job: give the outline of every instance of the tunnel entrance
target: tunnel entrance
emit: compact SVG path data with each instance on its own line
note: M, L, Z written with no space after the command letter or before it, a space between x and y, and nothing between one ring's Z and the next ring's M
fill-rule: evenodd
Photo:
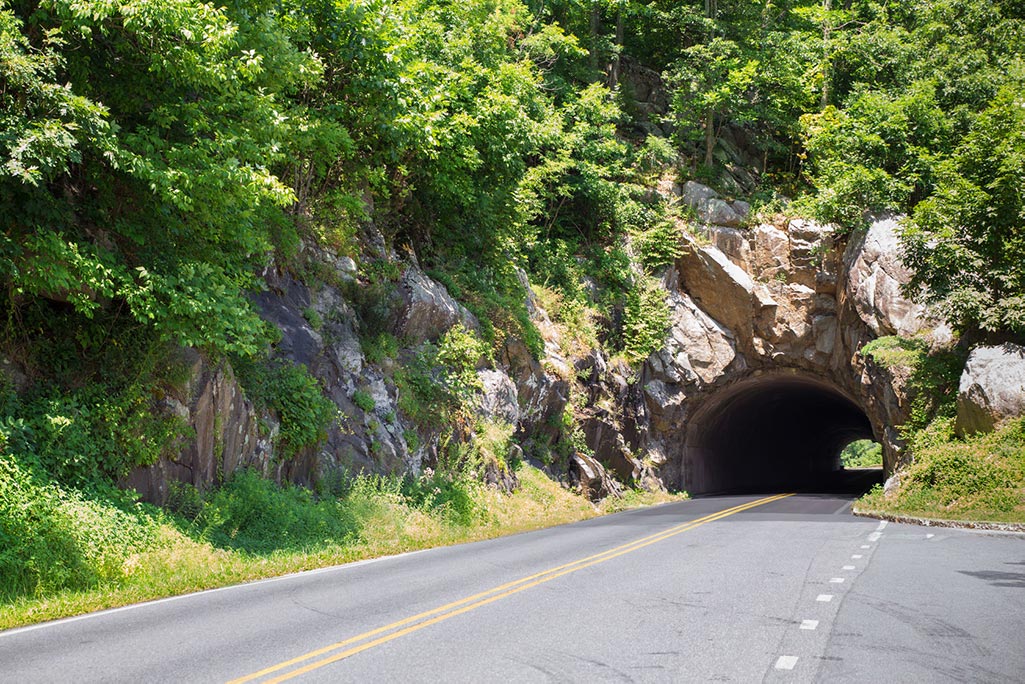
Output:
M840 455L845 446L857 440L874 438L871 422L855 401L829 382L791 373L756 375L725 388L708 398L691 417L686 430L681 487L692 493L814 490L829 491L852 486L842 475Z

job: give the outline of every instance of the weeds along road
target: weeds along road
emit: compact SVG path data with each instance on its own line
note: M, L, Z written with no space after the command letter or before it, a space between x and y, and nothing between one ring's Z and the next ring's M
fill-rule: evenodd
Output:
M706 681L1021 682L1025 677L1025 536L878 523L850 515L851 494L795 494L710 497L618 514L558 528L306 573L0 633L0 678L3 682L118 681L130 682L327 681L333 682Z

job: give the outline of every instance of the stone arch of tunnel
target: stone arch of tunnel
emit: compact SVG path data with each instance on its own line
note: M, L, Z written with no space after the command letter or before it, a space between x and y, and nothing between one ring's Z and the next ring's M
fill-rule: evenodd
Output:
M693 414L686 427L680 486L692 493L797 490L834 486L841 470L840 453L847 444L860 439L876 439L871 422L858 402L830 381L791 372L757 374L725 387L706 398Z

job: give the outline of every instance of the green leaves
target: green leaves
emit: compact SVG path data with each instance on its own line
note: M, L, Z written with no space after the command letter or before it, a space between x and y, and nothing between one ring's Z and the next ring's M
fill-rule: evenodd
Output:
M936 304L957 330L965 333L977 330L1025 336L1025 196L1021 181L1025 174L1025 105L1019 85L1003 87L990 107L982 113L951 158L940 165L936 191L916 207L901 236L906 261L915 273L908 290Z

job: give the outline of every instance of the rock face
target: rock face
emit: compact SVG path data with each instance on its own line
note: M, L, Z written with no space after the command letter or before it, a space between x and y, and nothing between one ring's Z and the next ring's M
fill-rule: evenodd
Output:
M174 456L161 458L156 464L132 471L125 483L136 489L147 500L160 504L167 502L170 482L177 481L204 488L217 481L220 475L244 466L253 467L272 476L272 441L277 429L273 417L259 414L245 397L233 374L231 367L224 362L213 364L193 350L183 350L181 362L189 368L190 378L177 395L164 398L165 410L179 417L194 435ZM298 463L284 475L289 479L304 480L303 464ZM260 429L261 420L269 427L265 432Z
M848 244L837 244L831 227L799 218L742 229L728 225L681 225L683 248L681 256L664 276L672 322L664 347L647 359L624 411L628 451L652 457L663 480L685 488L708 486L719 467L703 460L734 438L711 436L710 432L735 429L729 421L741 420L734 407L744 405L756 412L774 411L773 394L797 405L832 406L845 417L833 426L807 426L799 429L819 432L824 444L843 446L844 441L869 436L884 444L884 462L891 470L901 458L902 442L892 426L906 421L909 409L906 372L877 366L858 353L865 343L881 334L918 332L931 325L921 309L902 299L901 290L909 276L890 249L895 240L895 220L876 221L865 236ZM714 208L717 195L698 183L687 183L677 194L696 211L699 221L716 218L701 208ZM761 394L766 397L762 409L751 397Z
M851 241L843 257L848 275L847 294L859 315L875 334L881 336L889 335L912 336L930 325L924 306L910 302L902 294L902 288L910 279L910 273L900 260L900 247L897 235L898 218L888 217L874 221L863 235Z
M729 202L722 199L717 192L708 187L693 181L687 181L682 188L681 196L684 202L697 216L699 221L705 224L717 226L738 227L742 225L750 212L751 206L746 202L741 201Z
M901 441L892 426L904 423L909 409L906 372L879 366L858 351L878 335L919 333L932 326L923 309L901 298L908 275L896 255L895 218L876 221L864 235L843 243L828 226L801 219L780 220L747 227L751 207L742 201L728 201L706 186L663 179L657 191L668 201L685 203L694 212L694 226L679 222L682 251L661 275L670 315L665 343L637 368L609 359L599 350L566 349L565 336L530 291L525 273L517 274L527 293L526 310L545 343L538 358L515 336L499 341L493 362L477 367L482 389L473 409L480 418L512 425L524 457L550 464L548 471L596 499L615 493L626 483L655 489L665 484L686 488L710 487L728 466L707 460L718 451L765 447L755 441L763 432L778 440L793 440L779 425L801 420L787 411L819 416L802 429L836 452L846 441L870 435L883 444L885 465L892 470L901 457ZM371 318L358 314L362 281L351 259L321 255L336 283L312 287L272 268L264 274L268 289L253 296L258 311L282 333L271 354L277 361L304 365L339 410L322 443L284 461L272 458L278 416L250 404L227 364L212 364L194 354L190 385L163 408L180 416L196 433L177 456L133 473L128 481L151 500L163 502L172 479L207 487L240 466L254 467L273 477L308 483L330 470L416 473L437 463L440 433L416 424L404 413L396 373L456 325L478 330L481 324L441 285L410 264L377 302L386 310ZM984 429L1023 409L1025 366L1022 349L978 350L962 383L964 431ZM385 331L400 341L399 354L367 347ZM498 487L513 487L516 480L498 467L483 476ZM564 434L566 407L572 408L578 433ZM374 257L391 259L381 239L369 242ZM796 459L806 457L810 447L790 441ZM828 411L841 416L835 424L820 424ZM652 89L638 95L660 98Z
M960 435L990 432L1005 420L1025 415L1025 347L1009 343L994 347L978 347L971 352L959 383L956 429Z
M396 331L399 336L415 343L436 339L458 323L470 329L479 329L479 323L475 317L453 299L443 285L432 280L415 268L408 268L402 277L399 289L403 304L397 312Z

